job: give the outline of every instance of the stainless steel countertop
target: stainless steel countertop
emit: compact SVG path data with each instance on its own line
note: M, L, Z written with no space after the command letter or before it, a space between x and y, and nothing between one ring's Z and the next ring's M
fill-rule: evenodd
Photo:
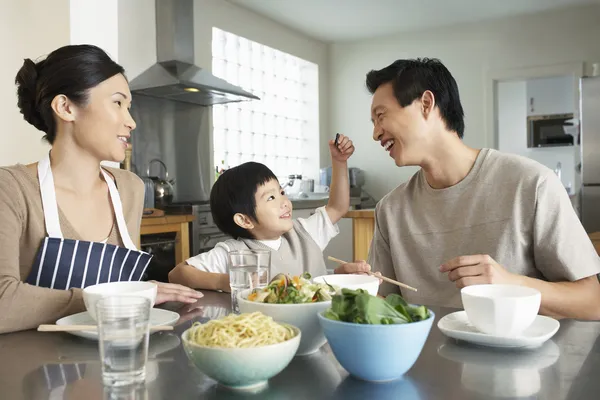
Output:
M291 200L293 209L315 209L326 205L329 199L299 199L295 198ZM355 206L361 204L361 199L358 197L350 197L350 207Z
M562 321L560 330L553 339L535 351L498 351L461 344L446 338L434 325L419 359L403 380L385 384L376 384L359 381L349 377L347 373L337 362L326 345L316 354L305 357L296 357L282 373L270 380L268 389L255 395L245 395L221 389L216 383L199 372L189 362L180 344L179 335L194 322L227 314L231 307L229 294L205 291L205 297L194 306L186 309L174 333L160 333L151 335L147 382L145 388L108 391L102 387L97 343L62 333L43 333L32 331L0 335L0 398L9 400L26 399L49 399L50 391L48 383L62 379L55 366L61 366L69 382L64 391L55 388L53 398L94 400L104 398L133 399L346 399L439 399L448 400L533 398L558 400L567 399L597 399L600 395L600 323L592 322ZM455 310L434 307L437 318ZM73 373L75 364L79 366L79 372ZM172 303L165 308L178 309Z

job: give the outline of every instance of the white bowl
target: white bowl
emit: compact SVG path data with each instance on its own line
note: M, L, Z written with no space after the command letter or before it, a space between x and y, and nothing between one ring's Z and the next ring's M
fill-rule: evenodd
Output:
M270 378L278 374L290 363L297 351L301 338L300 330L296 327L292 327L295 333L294 337L286 341L271 345L249 348L218 348L199 345L187 338L191 328L185 331L182 336L183 346L188 357L200 371L223 385L236 390L258 390L265 386Z
M290 304L278 304L255 302L247 300L247 296L251 293L252 289L242 290L238 295L238 301L240 312L245 313L260 312L271 317L277 322L284 323L298 327L302 333L298 350L297 355L301 356L314 353L327 342L318 319L318 314L323 311L331 307L331 301L325 301L312 303Z
M337 286L340 288L345 288L354 290L359 289L367 290L369 294L376 296L379 288L379 279L370 275L354 274L333 274L331 275L327 275L316 277L312 281L316 283L327 283L333 286Z
M488 284L464 287L461 291L461 296L464 308L470 323L483 333L499 336L516 337L533 323L539 311L541 300L541 294L538 290L528 287L513 285Z
M142 281L124 281L120 282L110 282L89 286L83 289L83 297L86 309L93 319L96 320L96 302L104 297L113 296L136 296L149 298L151 302L151 307L153 307L157 296L157 285L154 283Z

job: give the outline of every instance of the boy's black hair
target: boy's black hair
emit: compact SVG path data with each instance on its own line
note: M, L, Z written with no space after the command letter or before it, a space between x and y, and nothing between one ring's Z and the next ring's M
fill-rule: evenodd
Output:
M366 74L366 86L372 95L381 85L391 82L394 94L400 106L405 107L412 104L414 100L420 98L425 91L429 90L434 94L436 105L439 109L441 117L448 129L457 133L462 140L464 133L464 112L460 101L458 85L449 71L438 59L419 58L415 59L401 59L380 70L372 70Z
M236 239L241 238L253 239L250 232L236 224L233 219L235 214L240 213L245 215L257 222L255 193L259 187L272 180L278 180L274 173L266 166L260 163L252 162L247 162L225 171L217 180L213 186L210 196L210 206L213 219L218 228L224 233L231 236Z

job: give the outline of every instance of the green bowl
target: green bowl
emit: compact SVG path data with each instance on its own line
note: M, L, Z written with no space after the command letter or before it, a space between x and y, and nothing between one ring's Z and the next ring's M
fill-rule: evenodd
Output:
M221 348L202 346L188 339L189 332L194 328L187 329L182 335L183 346L188 357L199 370L222 385L235 390L247 390L256 391L266 386L269 379L281 372L291 361L297 352L301 337L301 332L297 327L289 325L295 333L294 337L284 342L266 346L247 348Z

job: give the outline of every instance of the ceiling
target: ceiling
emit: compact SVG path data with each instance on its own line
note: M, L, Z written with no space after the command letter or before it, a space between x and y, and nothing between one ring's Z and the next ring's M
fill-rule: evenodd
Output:
M232 3L260 14L311 37L327 42L359 40L396 33L491 19L513 16L593 3L600 4L600 0L438 0L227 0Z

